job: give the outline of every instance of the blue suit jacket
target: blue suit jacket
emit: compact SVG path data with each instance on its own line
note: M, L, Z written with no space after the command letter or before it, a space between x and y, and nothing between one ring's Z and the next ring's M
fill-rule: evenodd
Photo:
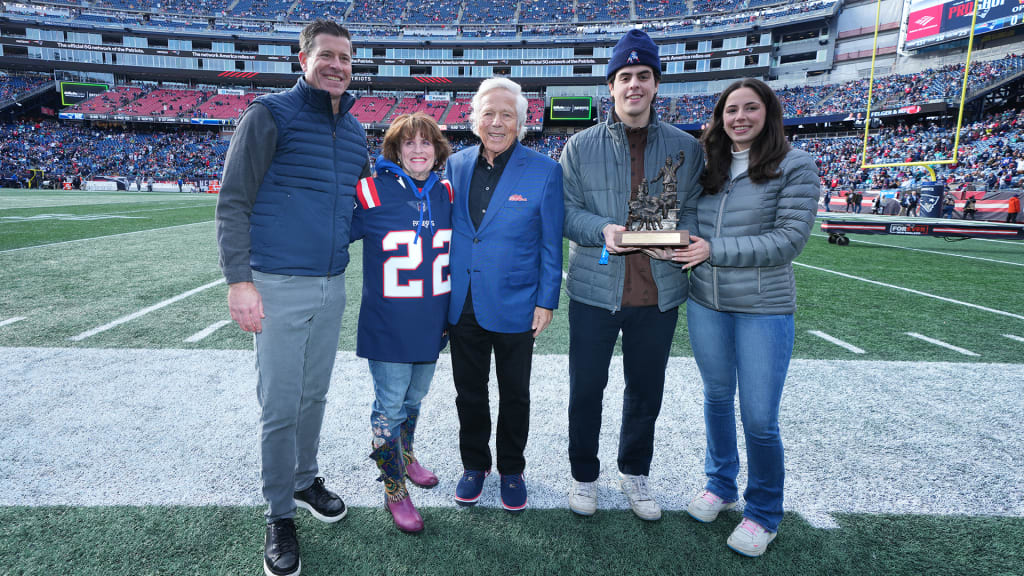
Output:
M475 228L469 214L469 189L479 153L479 145L462 150L448 159L445 174L453 186L455 198L452 217L453 234L450 253L451 302L449 312L449 323L456 324L460 318L471 281L474 312L479 325L490 332L517 333L531 330L535 306L557 309L562 277L562 232L564 209L561 166L550 158L517 143L494 192L479 228Z

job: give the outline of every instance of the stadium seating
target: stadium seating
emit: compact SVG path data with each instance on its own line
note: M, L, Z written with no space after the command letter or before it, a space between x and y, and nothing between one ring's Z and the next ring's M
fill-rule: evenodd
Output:
M130 103L119 112L129 115L163 117L189 117L195 107L210 95L202 91L171 89L156 89L139 99Z
M239 0L228 13L233 16L243 18L253 18L258 19L273 20L282 15L286 14L288 10L294 2L294 0Z
M70 108L69 111L74 112L105 114L119 112L126 107L128 103L140 97L145 92L142 88L131 86L121 86L88 99Z
M395 105L397 99L387 96L377 96L370 95L366 96L360 96L350 111L357 120L362 123L378 123L383 122L388 113Z
M422 112L435 119L435 121L439 121L448 107L448 101L434 101L426 100L421 96L405 97L397 104L385 118L384 122L389 123L402 114L410 114L416 112Z
M352 4L352 0L298 0L295 5L290 14L290 18L295 21L310 21L320 18L325 18L340 21L345 17L349 9Z
M577 0L577 7L576 11L579 22L600 22L629 20L631 16L630 11L630 4L629 0Z
M453 24L457 20L461 4L461 2L453 2L449 0L420 0L414 9L408 10L403 18L403 24Z
M562 0L520 0L519 23L544 22L571 22L576 13L573 7L573 3Z
M468 123L471 110L471 100L467 98L457 98L451 105L447 114L443 121L446 124L457 124Z
M193 117L219 119L237 119L246 108L258 95L257 93L247 93L243 95L217 94L197 107L192 113Z
M46 85L53 85L53 79L49 77L14 75L6 75L0 75L0 101L11 99L16 99L20 96L30 93Z
M637 19L672 18L686 15L690 12L686 0L634 0Z
M516 15L518 0L466 0L460 21L462 24L473 23L503 23L512 22Z
M351 14L348 19L349 22L378 23L394 24L401 19L407 0L354 0Z

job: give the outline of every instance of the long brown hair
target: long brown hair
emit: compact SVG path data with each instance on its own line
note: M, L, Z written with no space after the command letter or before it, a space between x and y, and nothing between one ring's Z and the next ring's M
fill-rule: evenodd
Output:
M782 118L782 107L776 95L768 85L758 79L746 78L733 83L721 94L714 108L713 115L701 136L701 141L704 147L707 164L701 178L704 194L717 194L729 179L729 173L732 160L732 142L724 130L723 116L726 101L733 92L744 87L753 90L761 100L765 107L765 117L764 128L754 141L750 149L748 175L753 182L760 183L780 176L779 166L790 148L785 136Z

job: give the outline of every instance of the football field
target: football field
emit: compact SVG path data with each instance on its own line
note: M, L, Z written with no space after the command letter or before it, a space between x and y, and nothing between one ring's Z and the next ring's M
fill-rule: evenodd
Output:
M443 352L418 432L417 455L442 478L435 490L410 489L428 527L418 538L401 535L391 526L369 451L370 378L365 362L354 355L361 275L358 243L346 275L348 299L321 443L321 471L352 508L348 518L330 527L299 515L304 574L465 574L479 572L542 574L1024 574L1024 242L985 240L950 242L930 237L852 236L849 247L835 246L817 229L795 265L798 292L797 337L780 419L787 459L786 518L766 556L753 561L733 555L723 543L740 516L732 512L710 526L696 523L682 509L703 485L703 427L701 387L681 313L657 433L651 485L666 512L662 521L649 525L633 517L615 483L615 460L623 382L620 361L613 361L602 426L600 508L594 519L577 518L567 511L568 468L566 432L568 327L565 295L550 327L536 342L527 476L531 509L516 518L499 509L496 477L489 478L481 505L468 511L451 506L460 466L450 362ZM262 537L256 442L257 415L251 338L228 321L225 286L217 264L213 195L0 190L0 574L259 574Z

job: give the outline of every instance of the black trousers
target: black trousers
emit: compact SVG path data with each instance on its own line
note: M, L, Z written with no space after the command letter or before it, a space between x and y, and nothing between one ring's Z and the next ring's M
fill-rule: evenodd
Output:
M496 438L497 468L500 474L520 474L525 468L524 452L528 438L530 401L529 388L534 339L531 331L520 333L499 333L486 330L477 323L475 314L464 311L458 323L450 328L451 359L456 393L456 403L460 424L459 438L462 463L466 470L490 470L492 462L489 444L491 432L491 415L488 391L491 352L494 352L499 396Z
M569 362L570 390L568 414L569 422L569 454L572 477L578 481L591 482L598 479L600 468L598 453L604 391L607 385L609 368L615 344L621 331L625 387L624 391L617 463L620 472L633 475L648 475L653 454L655 425L661 408L667 363L678 318L678 307L662 312L656 306L624 308L614 313L607 310L570 300L569 307L570 339Z

